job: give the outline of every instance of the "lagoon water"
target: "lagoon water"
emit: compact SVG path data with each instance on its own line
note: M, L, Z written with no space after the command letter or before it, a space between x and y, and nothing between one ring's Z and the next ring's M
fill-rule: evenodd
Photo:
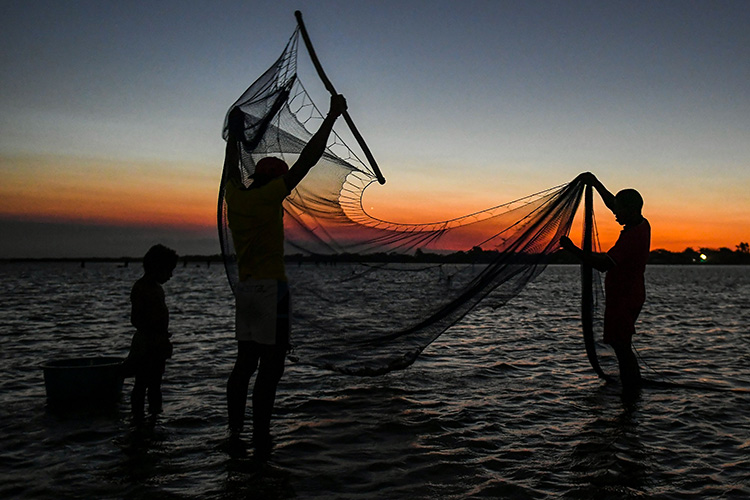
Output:
M54 358L95 355L126 356L130 338L128 292L140 269L109 263L0 263L0 498L47 499L74 498L152 498L449 499L476 498L663 499L750 498L750 267L648 267L648 297L635 342L646 378L674 383L669 387L647 387L636 404L624 404L616 384L606 384L594 375L584 354L578 317L578 270L573 266L552 266L502 310L477 309L428 348L411 368L368 379L341 375L290 363L279 388L274 426L276 445L271 467L253 474L248 459L229 456L220 446L226 435L225 384L234 359L232 298L221 265L179 267L165 289L172 317L174 356L168 363L163 386L165 411L151 430L131 426L128 402L132 379L127 380L119 406L99 411L58 411L47 407L41 363ZM302 268L294 272L321 272Z

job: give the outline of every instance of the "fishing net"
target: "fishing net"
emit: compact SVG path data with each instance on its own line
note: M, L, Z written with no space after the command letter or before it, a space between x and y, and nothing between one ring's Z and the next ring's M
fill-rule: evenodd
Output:
M528 282L540 274L558 247L560 237L568 234L585 187L578 179L533 195L449 220L424 224L403 224L384 221L368 213L362 202L365 191L378 183L374 167L345 143L336 127L324 156L284 202L287 270L293 302L292 341L295 347L292 358L298 362L355 375L375 375L410 366L427 346L481 302L486 307L499 308L519 293ZM299 26L279 59L230 106L244 113L244 134L240 146L240 165L225 167L220 188L218 217L221 246L230 283L234 289L238 281L237 260L227 220L224 186L230 176L237 176L249 187L256 162L267 156L277 156L292 166L323 117L296 75ZM228 112L223 131L227 139ZM347 126L340 119L335 127Z

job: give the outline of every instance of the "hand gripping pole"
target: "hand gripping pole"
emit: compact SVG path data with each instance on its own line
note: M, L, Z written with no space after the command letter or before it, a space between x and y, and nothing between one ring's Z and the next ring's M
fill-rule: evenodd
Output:
M304 42L314 66L326 89L333 95L337 95L335 88L326 75L322 67L313 47L303 21L301 11L295 11L295 16ZM372 154L351 118L348 111L344 111L343 116L353 135L364 153L380 184L384 184L385 180Z

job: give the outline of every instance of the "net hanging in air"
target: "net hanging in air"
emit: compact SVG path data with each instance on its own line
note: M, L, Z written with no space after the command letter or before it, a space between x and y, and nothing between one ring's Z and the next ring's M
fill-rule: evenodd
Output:
M425 224L399 224L375 218L365 210L362 200L366 190L377 185L379 172L343 141L340 126L347 126L339 119L323 157L284 202L285 248L287 269L293 301L292 342L295 346L294 357L298 362L349 374L375 375L410 366L429 344L481 302L483 306L499 308L519 293L527 283L540 274L558 247L560 237L569 233L585 187L578 179L524 198L456 218ZM238 175L247 187L251 182L256 162L267 156L277 156L292 166L323 117L298 78L296 65L300 31L299 25L278 60L240 96L229 109L238 108L244 115L244 137L240 144L239 172L223 172L219 196L218 221L222 252L231 287L238 283L236 256L228 226L224 189L230 175ZM223 131L227 139L228 112Z

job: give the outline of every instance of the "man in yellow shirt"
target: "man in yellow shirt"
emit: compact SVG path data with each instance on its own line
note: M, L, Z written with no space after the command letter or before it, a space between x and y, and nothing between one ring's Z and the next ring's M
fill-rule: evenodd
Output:
M227 386L230 439L237 439L242 431L250 377L258 370L253 390L253 443L256 458L263 460L269 458L272 447L270 425L277 385L283 374L290 333L289 308L290 302L284 264L283 201L323 155L335 121L348 108L344 96L336 95L331 98L329 111L318 130L303 149L294 165L290 169L283 160L270 156L257 162L250 187L246 188L236 175L231 175L225 191L228 223L237 255L240 281L235 291L236 307L236 337L238 341L238 355ZM238 142L241 138L243 116L237 109L230 113L225 168L236 173L239 161Z

